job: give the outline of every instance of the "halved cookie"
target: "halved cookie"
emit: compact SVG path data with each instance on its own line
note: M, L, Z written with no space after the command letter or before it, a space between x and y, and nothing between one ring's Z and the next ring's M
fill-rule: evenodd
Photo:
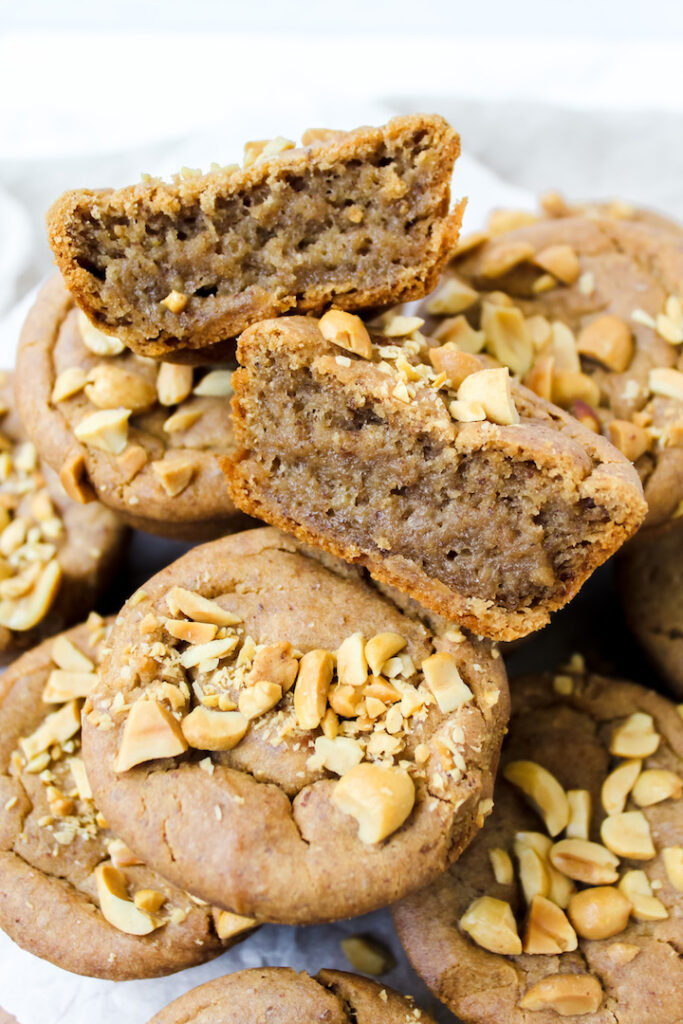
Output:
M364 977L334 970L321 970L314 978L287 968L264 967L245 970L213 980L193 989L174 1001L153 1017L149 1024L251 1024L267 1020L269 1024L388 1024L405 1024L416 1021L426 1024L435 1024L430 1016L415 1007L413 1000Z
M282 139L246 145L246 166L184 176L169 184L157 179L116 191L77 191L66 193L47 214L50 242L67 285L93 323L141 354L164 359L184 350L202 349L238 334L253 322L291 310L320 310L333 303L353 310L421 297L431 288L457 237L463 205L450 212L450 179L459 148L459 138L440 116L417 115L395 118L382 128L361 128L352 132L306 132L304 149Z
M164 975L211 959L255 928L255 922L200 904L153 872L112 831L94 801L81 755L80 714L82 699L97 683L97 668L106 650L107 636L113 620L105 621L93 613L86 623L46 641L17 659L0 680L0 889L0 927L23 948L67 970L94 977L120 980Z
M84 507L69 498L50 469L41 462L14 409L11 373L0 370L0 665L47 636L87 615L114 574L127 532L118 516L96 501Z
M154 362L129 351L117 339L96 331L76 305L58 277L44 285L22 331L15 380L16 401L27 430L43 458L57 471L68 494L82 503L96 497L135 527L162 535L202 541L248 525L246 518L236 510L225 489L218 458L230 455L234 447L229 404L233 363L196 367Z
M683 967L680 952L683 942L683 722L669 700L634 684L587 674L564 672L514 680L512 717L494 795L495 808L486 826L456 864L430 887L400 903L393 912L398 934L415 968L439 998L466 1024L561 1024L673 1024L680 1020Z
M490 795L507 713L507 687L502 659L487 645L364 580L356 569L268 528L235 535L194 549L147 582L123 607L110 638L111 653L101 671L101 683L85 705L84 755L96 800L114 829L164 875L209 902L263 921L304 924L344 918L384 906L438 875L468 843L490 809Z
M591 573L636 530L647 511L636 472L618 450L565 413L509 379L508 371L446 346L437 348L415 330L423 321L403 316L384 318L383 333L370 336L357 316L331 311L321 319L288 317L258 323L243 334L238 345L239 370L233 375L236 456L224 464L232 495L238 507L339 556L365 566L373 576L406 592L426 606L477 633L506 641L525 635L548 623L550 612L570 601Z

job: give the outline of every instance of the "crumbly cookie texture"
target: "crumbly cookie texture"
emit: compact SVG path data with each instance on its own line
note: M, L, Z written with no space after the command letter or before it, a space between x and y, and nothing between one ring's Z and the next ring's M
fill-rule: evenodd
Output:
M96 497L132 525L151 532L201 541L247 525L247 520L234 507L223 484L218 458L231 456L234 444L229 406L233 362L198 366L158 363L132 353L116 338L96 330L79 309L57 276L43 287L21 333L15 380L16 402L27 430L42 457L59 474L62 485L73 500L83 503Z
M115 514L96 503L84 509L69 499L50 470L41 463L34 445L29 441L14 409L11 374L0 370L0 664L52 633L88 613L112 574L126 533Z
M683 530L674 525L671 529L663 531L632 546L622 553L617 563L617 578L621 602L629 626L645 649L649 657L679 699L683 699Z
M423 306L437 340L468 352L484 352L517 374L533 391L565 408L589 428L608 437L635 465L642 480L649 510L646 526L659 526L679 516L683 507L683 234L677 226L609 215L609 209L586 216L561 216L532 223L534 216L503 211L507 218L491 231L464 238L435 290Z
M229 1020L231 1024L251 1024L256 1020L267 1020L272 1024L347 1024L434 1024L432 1017L416 1007L412 997L404 996L369 979L337 970L322 970L313 978L304 972L298 973L289 968L264 967L242 971L216 979L189 991L154 1016L148 1024L214 1024L218 1020Z
M319 311L331 303L360 309L423 296L432 286L457 237L463 205L450 212L450 180L460 141L442 117L418 115L395 118L382 128L362 128L352 132L307 133L301 149L284 140L246 144L245 168L216 169L206 175L189 171L170 184L154 179L119 191L67 192L47 213L49 237L59 267L72 294L94 324L142 354L160 358L182 349L201 349L234 336L254 322L290 310Z
M646 510L636 473L621 452L557 408L510 380L509 370L448 345L438 346L420 334L421 318L386 314L368 330L356 315L332 310L320 319L287 317L256 324L241 337L238 347L239 370L233 375L236 456L224 464L231 492L238 507L339 556L365 566L375 578L390 583L446 617L482 635L508 641L539 628L577 592L587 577L637 529Z
M456 864L438 882L395 907L394 921L411 961L433 991L467 1024L560 1024L561 1020L587 1024L661 1024L679 1021L683 971L680 950L683 943L683 721L667 699L635 685L574 670L514 680L512 716L494 796L495 808L487 825Z
M20 946L72 972L117 980L164 975L212 958L255 927L255 922L200 903L150 870L110 828L94 801L81 753L80 712L84 700L97 685L97 667L105 654L111 622L92 612L86 623L46 641L17 660L4 674L0 687L0 710L3 726L0 743L0 925Z
M486 643L466 638L461 631L423 612L421 617L363 580L355 568L310 550L276 530L266 528L235 535L195 549L152 579L124 606L111 637L111 653L85 709L84 748L93 791L109 821L156 869L202 898L246 916L285 923L313 923L357 914L385 905L435 876L459 853L488 814L493 777L507 714L505 669Z

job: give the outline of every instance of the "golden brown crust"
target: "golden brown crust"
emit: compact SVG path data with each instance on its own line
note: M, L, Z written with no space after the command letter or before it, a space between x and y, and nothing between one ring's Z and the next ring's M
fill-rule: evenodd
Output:
M312 923L354 915L387 904L439 872L464 847L483 820L507 713L507 693L502 659L493 657L488 644L430 627L413 612L403 610L364 581L354 568L305 550L296 540L264 527L196 548L153 578L123 609L111 638L111 654L101 671L101 684L84 727L84 752L94 792L111 825L152 865L202 898L262 921ZM243 631L258 643L290 642L298 651L335 650L344 638L358 631L369 637L386 630L401 633L416 667L435 649L451 652L475 697L471 703L442 718L433 707L425 720L406 733L404 756L408 765L422 734L429 751L428 771L415 773L416 803L405 824L383 841L370 845L359 840L357 822L333 805L334 776L308 765L320 729L279 731L254 726L237 748L218 755L195 751L170 760L144 763L117 775L112 769L122 740L123 722L115 715L114 729L98 728L103 712L119 690L138 695L147 685L141 674L149 671L150 657L140 639L143 619L156 655L170 644L162 628L152 624L168 614L166 596L175 585L214 599L243 620ZM463 731L465 774L444 775L437 741L457 720Z
M242 366L234 375L233 421L238 449L234 460L223 464L234 501L239 508L333 554L366 567L374 578L402 590L427 607L481 635L507 641L527 634L548 623L550 613L572 598L592 572L636 531L646 511L636 472L620 452L558 408L547 403L522 386L513 384L512 393L523 423L510 426L482 423L453 423L442 397L426 388L409 405L390 398L382 391L386 377L370 362L353 357L349 366L340 365L334 357L342 350L323 341L315 319L288 317L257 324L243 334L238 345L238 358ZM427 436L452 447L464 461L480 452L497 451L514 461L527 461L558 482L558 495L573 488L578 499L605 508L608 521L603 531L593 536L580 571L559 582L551 594L535 604L509 608L455 588L428 574L415 559L381 549L368 532L362 541L352 541L316 518L292 515L287 504L272 495L269 479L258 464L259 444L268 445L268 432L259 432L257 425L264 412L263 399L255 400L267 364L280 358L294 368L307 367L317 387L330 390L340 408L363 409L368 405L385 415L398 417L407 436ZM344 459L346 467L353 466L357 432L352 428L337 441L330 433L330 466ZM301 464L313 449L303 445L296 457Z
M625 930L603 940L579 939L578 950L557 955L524 954L504 957L476 945L457 925L472 901L484 895L509 902L519 922L523 922L525 903L516 871L511 883L495 881L488 850L501 848L512 857L516 832L545 832L542 819L500 774L494 791L495 809L486 826L457 863L433 885L394 907L396 929L413 965L435 994L466 1024L580 1024L676 1024L680 1019L680 994L683 983L683 964L679 956L683 934L680 913L683 896L671 883L664 866L661 848L680 844L683 837L683 808L680 800L668 800L643 808L657 853L651 860L621 860L620 875L632 869L645 871L669 915L661 920L639 921L632 917ZM549 673L512 681L512 720L501 760L503 766L518 759L532 759L554 774L565 790L586 789L591 797L590 841L600 842L600 825L604 817L600 790L607 773L617 765L608 750L612 729L634 713L650 715L661 738L657 751L643 762L643 768L662 768L680 775L683 764L683 722L669 702L653 692L627 682L580 674L554 676ZM525 1010L517 1005L529 988L544 977L556 974L591 974L602 987L602 1002L597 1011L563 1016L551 1009ZM638 809L629 801L628 810Z
M127 883L135 889L150 888L166 896L164 914L176 907L179 918L144 936L130 935L109 924L100 910L93 873L98 864L108 858L108 842L115 837L107 827L94 827L92 808L79 804L92 834L77 832L68 843L56 841L53 833L59 833L60 820L48 822L47 784L37 775L19 771L11 761L21 738L31 734L59 706L43 703L42 694L54 665L52 637L17 659L0 680L0 802L4 808L0 836L0 925L18 945L66 970L93 977L121 980L165 975L211 959L227 947L215 934L211 909L197 906L184 892L174 888L142 864L126 868ZM81 624L62 635L94 662L99 657L97 647L113 619L92 630ZM63 765L53 765L54 785L71 778L62 774Z
M45 284L25 322L20 341L14 383L17 405L27 431L45 461L57 472L71 459L84 459L82 484L91 488L104 504L115 510L130 526L150 532L186 540L205 541L235 529L247 527L249 522L233 505L224 487L218 459L232 450L232 431L226 397L189 397L182 407L201 415L188 429L170 434L163 429L164 422L177 410L175 406L162 407L158 401L129 420L127 450L143 448L143 466L132 478L119 454L108 453L78 440L73 430L83 419L98 410L81 391L62 401L52 400L56 379L66 368L77 367L87 374L97 367L132 373L155 389L158 370L129 351L99 358L85 346L79 324L79 315L73 299L57 276ZM165 456L182 458L193 473L188 485L180 492L169 496L154 468ZM194 371L196 383L200 371Z
M288 968L263 967L245 970L219 978L193 989L170 1004L153 1017L149 1024L216 1024L219 1020L225 1024L248 1024L267 1019L270 1024L362 1024L401 1024L418 1019L423 1024L434 1024L430 1015L415 1009L413 1000L364 977L333 970L321 970L315 978Z
M359 309L421 297L432 288L444 263L457 240L464 203L449 212L451 167L459 152L459 138L441 117L417 115L395 118L382 128L361 128L326 143L278 153L238 171L219 171L169 184L157 181L116 191L74 191L61 196L48 213L48 234L60 271L79 305L100 329L117 334L128 346L145 355L161 358L176 350L204 348L235 336L255 321L294 309L301 312L318 311L330 304ZM322 173L351 161L373 160L384 145L400 146L428 135L435 160L423 189L434 193L423 252L404 268L388 265L380 284L365 285L362 276L303 286L297 293L282 288L270 294L256 282L241 291L210 302L208 312L205 299L193 296L178 315L162 309L160 302L177 284L171 283L165 289L155 273L154 289L163 288L152 314L142 313L126 290L114 290L105 301L102 269L92 274L93 264L79 237L85 225L106 215L138 221L147 211L174 219L183 211L212 210L217 201L254 194L276 182L318 169ZM164 276L172 282L191 277L186 256ZM278 273L285 281L287 264L278 267ZM113 295L121 307L117 316L113 311ZM199 282L187 290L194 291L208 282ZM299 253L289 269L302 261Z

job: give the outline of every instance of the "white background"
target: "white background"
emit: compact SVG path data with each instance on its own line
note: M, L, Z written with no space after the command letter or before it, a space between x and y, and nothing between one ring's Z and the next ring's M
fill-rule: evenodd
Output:
M456 166L454 193L469 196L467 227L476 227L494 205L533 205L538 191L557 186L573 197L621 195L683 217L683 3L660 0L634 3L593 0L469 0L465 3L422 0L309 2L189 0L152 3L81 0L0 0L0 361L11 366L19 326L36 285L51 266L42 223L47 206L64 188L123 184L136 180L141 171L167 174L181 167L239 160L244 139L284 135L295 138L308 126L346 127L382 121L393 114L423 109L445 113L462 136L463 155ZM119 985L75 979L22 953L0 934L0 1003L26 1024L143 1023L154 1009L206 976L232 970L242 963L291 963L298 967L345 966L338 945L340 930L356 931L355 923L332 929L299 930L267 929L212 966L170 980ZM388 980L424 995L404 966ZM368 927L391 937L386 915L379 915Z

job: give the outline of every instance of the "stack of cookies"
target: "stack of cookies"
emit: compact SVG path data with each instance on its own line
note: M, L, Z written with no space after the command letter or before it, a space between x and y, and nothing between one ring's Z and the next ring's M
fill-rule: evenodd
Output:
M19 945L69 971L111 980L160 976L211 959L267 923L313 926L388 906L409 959L437 997L467 1024L676 1024L682 1020L683 718L662 694L589 671L580 651L563 667L507 683L504 645L533 635L617 550L624 612L673 690L683 694L683 526L683 235L676 225L619 203L570 207L557 195L545 196L539 215L498 211L486 230L459 240L463 204L451 205L450 182L460 140L439 116L412 116L352 132L308 131L299 147L284 138L247 144L244 165L183 172L170 183L148 177L129 189L68 192L48 212L49 236L61 275L45 284L23 328L13 382L4 379L0 498L0 648L13 663L0 683L0 924ZM187 993L154 1021L393 1024L430 1018L403 997L356 974L265 968L231 974ZM125 544L127 526L198 544L152 577L109 619L94 611ZM356 970L378 974L387 963L361 940L345 947ZM67 926L74 938L67 946L54 940Z

